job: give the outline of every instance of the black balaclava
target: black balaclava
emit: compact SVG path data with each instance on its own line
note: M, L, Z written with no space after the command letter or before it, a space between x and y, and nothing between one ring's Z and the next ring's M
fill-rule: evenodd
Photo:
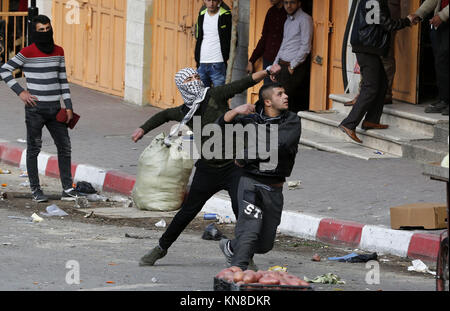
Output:
M54 42L53 35L53 30L52 27L49 31L45 32L41 32L33 31L32 40L36 45L40 51L46 54L50 54L53 52L55 44Z

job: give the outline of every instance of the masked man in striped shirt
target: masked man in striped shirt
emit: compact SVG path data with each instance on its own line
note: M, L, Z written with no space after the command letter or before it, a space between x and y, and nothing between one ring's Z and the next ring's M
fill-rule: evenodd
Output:
M26 161L31 190L33 194L33 200L37 202L44 202L48 201L40 186L38 166L38 158L42 145L42 129L46 125L57 147L60 176L63 188L62 200L75 200L79 194L72 188L73 183L71 169L71 143L68 133L68 124L73 118L73 111L70 91L66 73L64 53L64 49L54 44L52 26L49 18L42 15L33 18L33 30L31 37L32 44L25 48L0 68L0 78L18 95L25 105L25 114L27 133L27 150ZM21 67L26 78L27 91L14 79L13 72ZM61 108L61 98L64 102L67 115L67 124L56 121L56 116Z

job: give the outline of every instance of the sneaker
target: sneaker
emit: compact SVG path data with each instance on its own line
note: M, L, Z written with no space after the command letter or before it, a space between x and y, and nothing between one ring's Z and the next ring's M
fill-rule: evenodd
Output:
M162 258L167 255L167 250L163 250L160 246L157 246L154 248L146 254L140 259L139 266L153 266L156 261Z
M443 117L444 116L448 116L449 114L449 108L448 104L446 108L445 107L443 111L442 112Z
M34 191L32 194L32 200L39 203L48 202L48 198L44 195L43 191L39 189L39 190Z
M233 253L230 248L230 240L228 239L221 239L219 243L219 246L221 250L225 257L226 261L227 267L231 267L231 262L233 255Z
M446 108L448 112L448 104L443 101L441 101L435 104L432 104L426 107L425 109L425 113L442 113Z
M70 188L70 189L64 190L62 193L61 200L64 201L76 201L77 197L79 197L84 196L75 190L76 189Z

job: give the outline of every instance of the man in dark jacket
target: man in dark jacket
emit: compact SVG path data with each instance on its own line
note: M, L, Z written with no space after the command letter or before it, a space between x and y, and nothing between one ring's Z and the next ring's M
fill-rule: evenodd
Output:
M201 116L201 129L210 124L214 124L219 117L229 110L228 100L263 80L269 74L279 74L280 66L273 66L270 70L266 70L255 73L242 79L223 86L208 88L204 86L197 72L191 68L184 69L177 73L175 79L176 83L185 103L181 106L167 109L155 115L133 133L132 138L135 143L150 131L169 121L184 121L192 130L195 126L191 118L195 116ZM235 166L232 159L208 159L203 156L203 152L200 151L202 158L196 162L196 169L187 198L165 232L160 239L158 245L141 258L140 266L152 266L159 259L164 257L171 246L186 227L202 209L204 205L213 195L222 190L228 191L231 199L233 211L237 217L238 213L237 190L242 171ZM210 138L202 135L201 140L201 147ZM199 141L201 137L193 137Z
M411 25L411 20L408 18L392 20L388 5L387 0L361 0L357 9L351 37L351 44L361 69L362 81L360 94L352 110L346 119L342 121L339 128L353 140L358 143L363 143L356 135L356 128L365 117L362 127L364 130L375 129L387 129L388 125L380 124L380 120L383 112L384 101L388 86L386 73L383 65L382 58L388 55L391 42L391 36L393 31L402 29Z
M296 113L288 111L289 105L288 98L281 84L271 84L262 86L260 93L260 99L255 108L253 105L243 105L228 112L217 121L223 127L229 124L241 124L254 129L256 133L256 141L248 141L245 145L243 152L236 150L236 165L243 167L244 172L240 181L238 197L239 207L239 215L235 230L235 240L222 239L219 244L229 266L237 266L244 270L251 269L249 265L255 253L262 254L269 252L273 247L277 228L281 221L283 206L283 185L292 172L298 150L298 146L301 134L301 122ZM262 156L268 148L276 150L270 150L270 157ZM276 161L271 159L275 155Z
M200 11L196 25L196 35L195 58L200 76L204 84L208 87L212 85L217 86L225 85L227 63L230 55L230 50L232 26L232 13L228 6L224 5L221 0L204 0L205 8Z
M264 23L261 37L248 62L247 69L248 73L254 73L254 66L258 59L262 58L263 68L267 67L273 63L278 53L283 39L284 25L287 18L287 13L284 7L282 0L270 0L272 6L267 12ZM266 84L272 83L271 78L266 78L264 82Z

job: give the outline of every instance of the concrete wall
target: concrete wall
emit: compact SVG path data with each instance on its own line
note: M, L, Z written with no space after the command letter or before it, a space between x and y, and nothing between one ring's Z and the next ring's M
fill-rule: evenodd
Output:
M39 9L39 14L48 16L50 19L52 16L52 0L36 0L36 5ZM29 6L31 2L30 0L29 0Z

